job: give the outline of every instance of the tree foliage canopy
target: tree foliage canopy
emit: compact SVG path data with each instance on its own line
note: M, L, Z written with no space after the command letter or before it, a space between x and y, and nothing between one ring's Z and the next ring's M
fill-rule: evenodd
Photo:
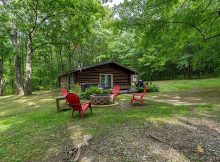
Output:
M220 2L217 0L126 0L119 5L110 8L101 5L108 1L88 0L23 0L19 1L15 0L0 0L0 63L0 93L3 88L5 94L10 94L24 91L28 96L33 90L58 87L57 78L63 72L76 68L79 60L85 65L111 60L114 60L140 72L140 78L147 80L202 77L216 76L220 74L220 56L219 52L220 44Z

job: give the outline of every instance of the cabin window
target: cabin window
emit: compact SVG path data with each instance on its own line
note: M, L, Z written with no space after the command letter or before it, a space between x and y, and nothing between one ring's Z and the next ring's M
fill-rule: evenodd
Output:
M137 75L131 75L131 82L137 82Z
M109 88L113 87L113 74L100 74L100 85L103 87L109 87Z

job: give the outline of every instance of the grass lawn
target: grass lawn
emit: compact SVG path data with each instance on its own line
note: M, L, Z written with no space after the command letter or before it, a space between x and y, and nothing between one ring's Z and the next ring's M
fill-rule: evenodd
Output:
M220 105L216 105L212 104L204 106L174 106L167 104L159 103L146 100L144 106L138 104L128 105L129 97L122 94L119 98L120 105L114 107L94 108L92 116L88 110L83 121L77 112L72 119L70 111L56 112L55 101L54 97L58 95L58 91L40 91L29 97L17 96L8 96L0 97L0 162L41 161L70 161L65 153L69 149L77 145L77 143L83 139L83 135L88 134L94 136L90 146L85 147L81 153L81 157L93 158L96 161L162 161L166 160L183 161L218 161L220 156L219 141ZM180 81L156 82L163 85L162 90L167 91L183 89L184 86L188 88L199 88L220 86L217 83L220 79L202 80L190 81L190 86L184 81Z
M161 81L156 81L152 83L154 83L160 87L160 91L162 92L173 91L185 90L196 89L201 89L208 88L219 87L220 89L220 78L213 78L211 79L204 79L186 80L179 80Z

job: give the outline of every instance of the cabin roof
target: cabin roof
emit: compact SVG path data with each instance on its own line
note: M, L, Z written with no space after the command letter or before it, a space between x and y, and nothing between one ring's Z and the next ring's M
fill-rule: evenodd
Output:
M111 64L115 65L131 74L136 74L138 73L134 70L132 70L123 65L120 64L114 61L107 61L109 62L105 62L92 65L84 67L80 69L71 70L60 75L59 77L70 74L71 73L80 72L78 71L86 70L96 67L104 65Z

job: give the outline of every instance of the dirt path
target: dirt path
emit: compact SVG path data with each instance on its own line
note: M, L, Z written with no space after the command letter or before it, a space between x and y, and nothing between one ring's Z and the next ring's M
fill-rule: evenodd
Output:
M146 96L145 99L151 100L153 101L166 103L176 105L199 105L216 104L220 104L220 88L216 88L218 89L198 89L183 91L172 92L162 93L156 93L151 96Z
M161 99L160 95L159 97L158 95L157 98L151 97L144 97L144 99L145 99L157 102L165 103L175 105L177 106L180 105L178 106L183 105L190 106L203 105L207 105L210 103L199 103L195 102L193 103L188 101L184 101L180 99L170 99L172 98L168 99L170 98L166 99Z

